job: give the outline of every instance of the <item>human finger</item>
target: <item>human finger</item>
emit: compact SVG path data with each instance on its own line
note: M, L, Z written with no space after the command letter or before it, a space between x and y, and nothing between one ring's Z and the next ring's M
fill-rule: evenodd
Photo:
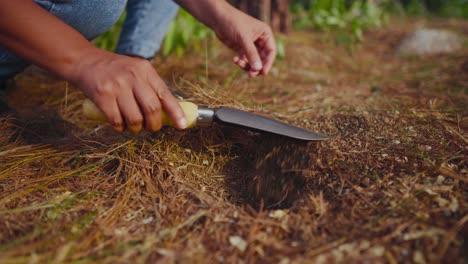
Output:
M96 106L103 112L108 122L114 127L115 131L120 132L120 133L124 131L124 122L117 103L115 99L111 99L113 100L99 100L96 102Z
M259 75L260 73L260 71L253 70L247 60L246 56L244 54L241 59L238 57L236 61L237 61L236 64L242 69L247 72L249 77L254 77Z
M265 75L270 71L276 58L277 50L275 41L272 35L272 34L268 36L267 35L266 39L263 44L264 44L262 48L262 55L263 67L261 71L262 74Z
M165 83L157 75L150 78L151 84L158 97L163 110L165 111L168 116L175 124L176 128L181 129L185 129L187 126L187 121L184 113L177 100L170 91L167 87Z
M121 113L125 121L127 129L131 132L135 134L139 133L143 127L143 116L140 109L135 97L131 91L120 95L117 99L117 103Z
M160 130L162 126L161 119L161 114L162 108L159 99L153 89L149 86L140 86L139 89L134 90L135 97L137 100L141 110L144 117L144 121L145 129L149 131L153 131L154 132ZM145 89L142 88L145 87Z
M263 67L262 61L261 60L256 46L254 42L250 40L244 40L243 45L243 51L247 59L249 66L250 64L251 71L260 71Z
M245 71L249 71L250 69L250 67L247 61L242 59L239 59L236 64L242 69Z
M260 71L256 71L250 70L248 73L249 77L252 77L250 78L258 76L260 73Z

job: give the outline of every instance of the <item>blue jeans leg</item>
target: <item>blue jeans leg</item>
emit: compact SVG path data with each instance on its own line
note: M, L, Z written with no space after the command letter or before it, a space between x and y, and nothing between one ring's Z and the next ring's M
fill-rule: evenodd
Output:
M162 41L168 30L172 21L176 15L178 10L178 5L170 0L128 0L127 7L127 16L124 22L121 35L116 50L117 53L122 54L143 57L141 58L151 59L161 46Z
M108 30L118 19L124 10L127 0L107 0L91 1L69 0L35 0L36 3L53 15L57 17L81 33L86 39L90 40L100 35ZM6 49L0 46L0 81L9 78L22 71L31 64L27 61L20 58Z

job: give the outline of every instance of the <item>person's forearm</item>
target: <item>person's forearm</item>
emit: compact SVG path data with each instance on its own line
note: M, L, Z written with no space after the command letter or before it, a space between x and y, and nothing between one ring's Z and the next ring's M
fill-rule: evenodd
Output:
M234 9L227 1L223 0L199 0L195 1L191 0L175 0L175 2L185 9L200 21L212 29L216 31L216 26L219 20L220 16L224 16L230 12L228 11Z
M14 1L0 1L0 45L5 47L17 55L62 77L66 78L72 74L74 64L85 54L96 51L96 48L78 32L57 18L48 13L39 6L30 0L16 0Z

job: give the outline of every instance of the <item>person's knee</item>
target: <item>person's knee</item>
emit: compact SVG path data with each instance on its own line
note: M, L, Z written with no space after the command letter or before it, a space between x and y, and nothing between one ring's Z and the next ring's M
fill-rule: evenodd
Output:
M56 16L75 29L88 39L92 39L106 32L117 22L123 11L128 0L111 0L89 1L67 0L56 0L50 8L50 13Z

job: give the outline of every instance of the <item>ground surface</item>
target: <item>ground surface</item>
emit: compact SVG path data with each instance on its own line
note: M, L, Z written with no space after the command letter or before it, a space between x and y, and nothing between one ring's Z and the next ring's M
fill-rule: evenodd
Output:
M324 33L294 32L286 40L286 58L278 63L270 77L251 81L233 68L228 51L216 47L210 48L208 61L203 55L191 55L181 59L156 60L155 65L163 75L194 101L210 105L228 105L265 114L334 137L329 141L305 145L218 126L181 132L166 128L159 133L135 136L114 134L110 128L85 120L80 110L83 96L64 82L36 74L24 74L16 79L16 86L8 95L16 113L0 118L0 258L2 263L87 262L196 262L200 263L227 262L299 263L312 260L324 263L331 261L412 262L432 262L463 263L467 259L468 209L467 188L467 127L468 48L456 54L419 58L399 58L392 55L395 47L405 34L424 24L468 34L468 23L458 21L419 21L407 24L395 21L392 26L369 32L363 45L352 48L335 44L335 36Z

